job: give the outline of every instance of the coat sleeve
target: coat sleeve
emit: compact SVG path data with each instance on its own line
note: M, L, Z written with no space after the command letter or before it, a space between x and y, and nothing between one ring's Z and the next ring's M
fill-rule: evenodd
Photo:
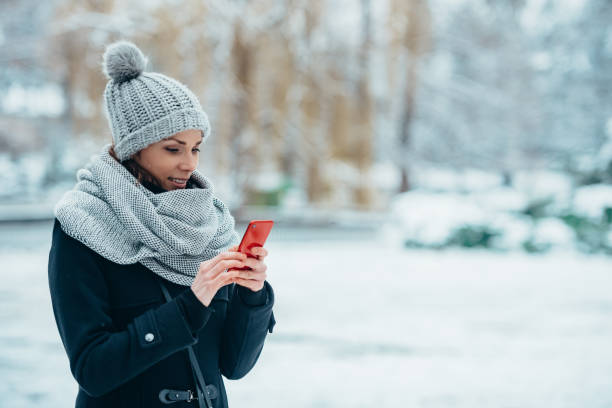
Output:
M227 378L233 380L242 378L250 371L257 361L262 350L267 333L271 333L276 322L273 314L272 307L274 303L274 293L270 284L265 280L263 290L266 294L259 294L239 285L233 284L230 290L230 300L225 321L221 345L220 366L222 374Z
M82 389L93 397L99 397L111 391L171 354L197 342L194 332L205 324L210 316L210 310L201 304L194 306L206 309L204 313L200 311L191 314L200 318L199 322L188 322L177 302L178 297L158 307L152 308L132 320L123 331L114 328L110 313L108 291L98 255L81 243L67 235L56 226L49 255L48 276L53 310L60 336L69 359L71 372ZM194 296L192 290L185 290L180 296L187 297ZM186 299L185 305L193 305L192 299Z

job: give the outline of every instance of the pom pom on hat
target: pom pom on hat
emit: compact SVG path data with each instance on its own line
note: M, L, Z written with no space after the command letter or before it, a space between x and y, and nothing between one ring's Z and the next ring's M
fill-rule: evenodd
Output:
M117 83L121 83L138 77L143 71L148 61L139 48L134 44L128 41L119 41L111 44L107 47L103 57L103 71L107 78L113 80Z

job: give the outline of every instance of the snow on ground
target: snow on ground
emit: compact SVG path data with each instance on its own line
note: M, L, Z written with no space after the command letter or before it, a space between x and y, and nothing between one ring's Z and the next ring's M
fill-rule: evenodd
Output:
M337 232L273 229L268 245L268 276L276 295L275 314L278 321L254 369L242 380L226 382L231 407L287 407L603 407L612 405L612 349L612 296L610 292L612 259L557 252L542 256L495 254L482 251L415 251L385 245L380 236ZM43 223L16 231L0 224L2 276L0 287L0 314L3 328L0 339L0 406L23 407L42 405L50 408L72 406L77 390L53 320L48 291L46 270L51 224Z

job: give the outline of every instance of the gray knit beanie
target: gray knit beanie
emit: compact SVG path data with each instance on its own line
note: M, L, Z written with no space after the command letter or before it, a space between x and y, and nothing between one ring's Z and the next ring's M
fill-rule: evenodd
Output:
M136 45L127 41L118 41L108 46L103 57L103 72L109 79L104 92L105 108L114 141L114 150L121 162L128 159L131 155L152 144L187 129L200 129L205 142L210 134L210 123L197 98L186 86L176 80L162 74L153 72L143 72L148 60Z

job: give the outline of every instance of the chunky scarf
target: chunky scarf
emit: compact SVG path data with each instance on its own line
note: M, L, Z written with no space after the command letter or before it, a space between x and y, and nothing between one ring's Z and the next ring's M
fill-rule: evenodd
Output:
M199 263L214 257L240 241L234 227L236 222L222 201L215 197L212 183L197 170L193 172L191 178L195 188L178 189L155 194L144 186L122 165L109 155L108 149L112 146L108 143L100 153L92 157L90 161L76 173L77 183L73 189L66 192L54 208L54 213L64 232L109 260L119 264L132 264L138 262L165 279L184 286L190 286L199 269Z

